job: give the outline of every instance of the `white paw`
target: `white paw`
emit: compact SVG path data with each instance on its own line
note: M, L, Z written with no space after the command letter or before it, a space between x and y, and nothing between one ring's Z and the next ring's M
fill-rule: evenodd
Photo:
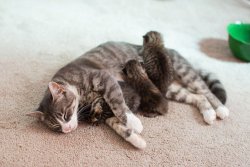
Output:
M216 111L217 117L221 118L219 119L224 119L229 116L229 112L228 108L225 107L225 106L221 106L217 108Z
M132 132L130 136L127 138L126 137L126 141L127 141L137 148L142 149L146 148L146 143L144 139L138 134L137 134L134 132Z
M143 126L139 118L137 117L131 112L132 113L126 113L127 119L127 125L126 123L127 128L133 129L135 132L140 133L142 132L143 128Z
M214 110L212 109L208 110L207 110L203 112L203 117L205 122L210 125L214 123L213 122L216 118L216 114Z

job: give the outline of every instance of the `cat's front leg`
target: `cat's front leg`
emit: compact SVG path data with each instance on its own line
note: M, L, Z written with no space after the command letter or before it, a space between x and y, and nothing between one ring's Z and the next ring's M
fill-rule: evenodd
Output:
M101 94L111 109L114 114L118 119L118 120L129 128L133 129L134 130L138 133L142 132L143 128L142 124L139 118L134 115L128 107L125 102L121 88L117 81L110 75L104 71L96 71L92 73L89 76L92 83L93 91L96 91Z
M120 122L117 117L112 117L107 119L106 120L106 124L110 126L115 132L127 141L137 148L142 149L144 149L146 147L146 143L144 139L132 129L129 128L120 123Z

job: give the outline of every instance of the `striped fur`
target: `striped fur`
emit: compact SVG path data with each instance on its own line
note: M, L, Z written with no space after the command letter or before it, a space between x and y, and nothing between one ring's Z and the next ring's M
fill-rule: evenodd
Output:
M179 53L174 50L170 49L168 49L169 54L172 54L171 58L173 63L175 74L175 78L176 82L174 82L172 86L170 86L167 93L167 97L174 100L179 101L186 103L190 103L198 108L203 115L204 119L205 122L211 125L216 118L216 116L222 119L223 119L229 116L229 111L221 102L211 91L206 83L199 74L191 65L187 60L182 57ZM176 84L177 84L181 85L179 91L178 89L176 90ZM186 89L185 93L183 93L182 89ZM200 100L196 100L197 97L200 97ZM172 91L173 86L175 89L173 90ZM221 87L224 91L223 87ZM192 100L190 99L195 98ZM202 104L204 103L205 105Z

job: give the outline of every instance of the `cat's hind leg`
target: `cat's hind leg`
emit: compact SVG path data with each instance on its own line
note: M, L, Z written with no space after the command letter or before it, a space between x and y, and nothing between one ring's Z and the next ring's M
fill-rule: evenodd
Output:
M221 102L209 89L203 80L196 80L196 81L188 83L188 87L192 89L195 93L200 94L205 96L213 107L215 109L217 117L221 118L219 119L224 119L229 116L229 111L227 107L221 103Z
M203 118L206 123L211 125L216 118L216 114L213 108L206 97L204 95L200 94L196 94L192 93L187 89L185 88L180 84L176 82L173 82L169 87L166 96L168 99L173 100L179 102L190 104L197 107L203 116Z
M125 126L121 123L120 122L116 117L112 117L105 120L106 124L110 126L114 131L128 142L130 143L137 148L142 149L144 149L146 147L146 143L144 139L137 133L132 129L129 128Z
M212 105L215 109L218 118L223 119L229 116L229 110L225 107L224 103L225 104L227 97L225 89L221 82L217 79L216 75L203 70L198 71L198 72L202 79L202 80L206 85L205 89L197 89L198 94L199 93L203 93L208 99Z
M219 119L224 119L229 116L229 111L227 107L221 103L221 102L214 94L209 91L206 93L204 93L204 97L205 95L206 97L212 105L214 108L216 112L217 117L221 118Z
M210 90L206 84L198 74L196 71L191 68L192 67L188 65L185 65L181 66L177 71L176 69L177 74L180 79L181 83L186 86L186 87L192 91L197 94L204 95L208 100L213 107L216 112L217 117L218 117L221 119L223 119L229 116L229 111L221 102Z

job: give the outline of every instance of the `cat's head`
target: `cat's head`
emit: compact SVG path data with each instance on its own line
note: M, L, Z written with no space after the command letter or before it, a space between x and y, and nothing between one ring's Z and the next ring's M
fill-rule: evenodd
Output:
M65 85L54 82L50 82L48 86L48 88L43 99L40 104L37 110L26 115L37 117L35 118L37 118L46 124L51 130L59 132L68 133L76 129L78 125L77 111L79 100L78 94L76 88L72 86L68 85Z
M148 46L163 46L164 44L163 38L161 34L159 32L155 31L149 31L151 32L147 32L143 37L143 46L147 47Z

